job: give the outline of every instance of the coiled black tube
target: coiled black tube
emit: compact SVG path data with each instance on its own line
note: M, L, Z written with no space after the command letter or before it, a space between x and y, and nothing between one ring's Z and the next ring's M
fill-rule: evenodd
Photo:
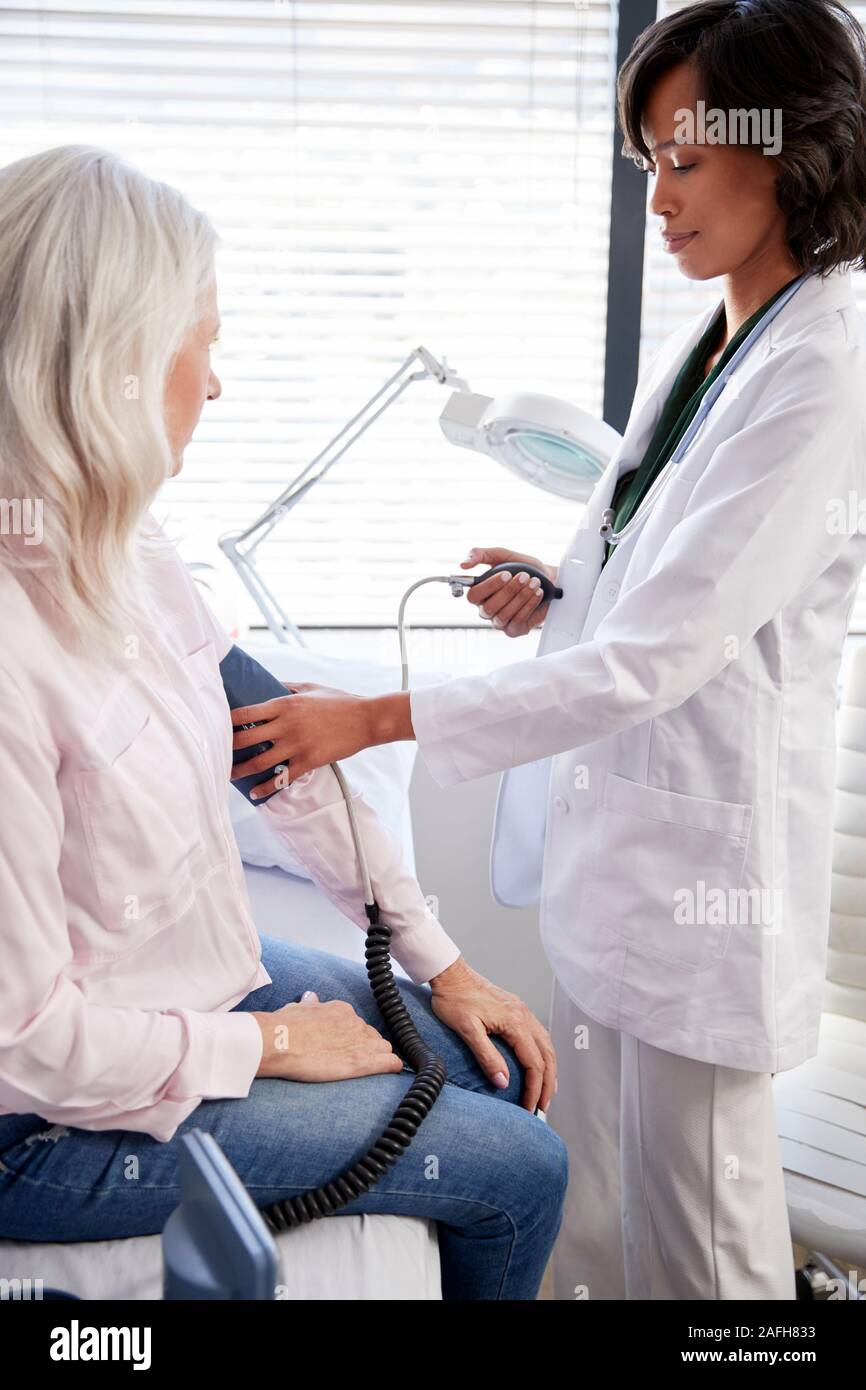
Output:
M342 1173L313 1191L279 1201L261 1210L269 1229L275 1233L333 1214L373 1187L408 1146L438 1097L446 1079L445 1062L421 1038L404 1004L393 976L390 958L391 928L379 921L378 904L365 905L369 922L365 954L370 985L396 1052L417 1074L387 1125L369 1151Z
M379 910L370 887L365 909L369 924L366 941L366 965L371 988L398 1056L417 1074L389 1123L370 1150L351 1167L314 1191L261 1208L263 1217L273 1233L334 1213L370 1189L407 1148L422 1122L434 1104L447 1077L444 1062L421 1039L402 1000L393 977L390 960L391 929L379 921ZM219 663L227 703L232 710L286 696L286 687L254 658L235 644ZM251 790L272 777L273 769L234 779L234 786L249 799ZM264 740L233 753L238 764L274 747L270 741ZM278 790L250 804L263 806ZM346 787L336 765L332 764L346 796ZM256 724L238 724L237 728L250 729ZM363 852L356 837L356 849L363 860Z

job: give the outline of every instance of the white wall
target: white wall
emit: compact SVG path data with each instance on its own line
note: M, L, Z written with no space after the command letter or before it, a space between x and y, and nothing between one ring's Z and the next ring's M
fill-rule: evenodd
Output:
M489 846L499 775L491 775L443 789L433 780L420 755L416 759L410 791L417 875L424 894L438 896L439 917L449 934L459 944L471 966L501 986L519 995L547 1026L552 975L538 935L538 908L503 908L494 901L489 888Z

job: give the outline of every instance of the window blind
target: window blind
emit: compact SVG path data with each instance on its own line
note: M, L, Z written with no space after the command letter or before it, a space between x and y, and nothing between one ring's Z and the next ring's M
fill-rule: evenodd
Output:
M701 282L688 280L677 270L675 258L663 252L659 229L661 219L648 211L653 181L647 178L647 237L645 250L640 359L642 370L667 337L691 317L708 310L723 299L723 283L721 278ZM861 585L852 616L850 631L866 634L866 578ZM859 312L866 315L866 273L851 272ZM685 7L686 0L661 0L658 12L660 16L673 13ZM866 3L848 3L848 7L861 23L866 23Z
M222 399L207 404L181 474L166 485L155 508L186 559L223 564L215 538L249 524L420 344L447 361L485 395L520 387L560 395L601 414L617 6L604 0L427 0L342 3L241 0L49 0L0 10L0 97L4 162L55 144L81 142L107 146L155 177L173 183L210 216L221 238L217 270L223 328L214 366L222 381ZM506 545L556 562L580 512L512 477L490 460L447 445L437 425L447 389L427 381L411 387L259 550L260 571L301 625L393 624L402 590L421 575L453 571L471 545ZM444 586L429 586L414 595L411 622L478 624L474 610L453 600ZM237 582L239 615L255 622L258 612Z

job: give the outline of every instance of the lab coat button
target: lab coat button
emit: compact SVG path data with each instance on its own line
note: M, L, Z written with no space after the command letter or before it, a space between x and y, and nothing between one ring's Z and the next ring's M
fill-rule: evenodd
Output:
M619 583L611 583L606 587L605 596L608 601L613 602L617 597L619 590Z
M554 799L554 806L560 813L565 814L569 811L569 803L564 797L557 795Z

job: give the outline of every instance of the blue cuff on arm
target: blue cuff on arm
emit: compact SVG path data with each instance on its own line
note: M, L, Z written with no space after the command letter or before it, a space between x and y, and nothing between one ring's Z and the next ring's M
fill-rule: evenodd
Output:
M230 709L256 704L278 697L285 697L291 693L275 676L235 644L219 664L225 693ZM256 806L262 806L273 796L278 794L281 787L255 801L250 799L250 790L275 776L273 766L270 770L233 780L231 785L237 788ZM266 741L233 751L233 762L241 763L273 747L272 741ZM254 723L235 727L254 728ZM282 766L275 762L274 767Z

